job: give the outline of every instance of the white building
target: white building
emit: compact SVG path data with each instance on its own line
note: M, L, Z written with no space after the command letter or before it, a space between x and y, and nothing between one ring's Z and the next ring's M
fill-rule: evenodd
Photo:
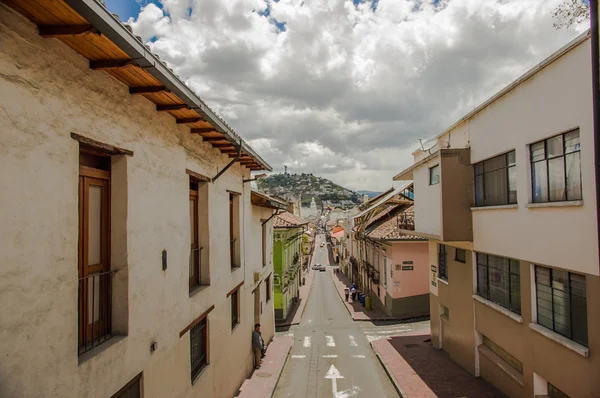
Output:
M0 395L7 397L120 397L124 396L165 397L232 397L252 369L251 335L255 321L262 323L265 341L273 337L272 260L272 216L275 204L250 192L250 171L272 169L110 13L97 1L85 0L47 0L13 0L14 9L0 3L0 162L1 206L0 277L0 337Z

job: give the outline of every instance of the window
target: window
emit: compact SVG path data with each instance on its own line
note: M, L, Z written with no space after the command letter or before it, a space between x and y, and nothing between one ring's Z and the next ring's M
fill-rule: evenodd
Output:
M439 243L438 262L438 276L439 278L447 281L448 279L447 268L447 249L446 245L440 244Z
M198 186L197 182L190 181L189 195L190 215L190 229L191 245L189 261L189 291L191 292L200 285L200 252L198 230Z
M535 269L537 301L537 323L574 341L585 346L588 345L586 297L586 281L584 276L546 267L536 266Z
M477 294L482 297L510 310L515 313L521 314L520 273L520 265L519 261L502 257L480 253L477 253Z
M267 264L267 225L263 223L262 228L262 260L263 266L264 268ZM263 222L265 221L260 221Z
M229 193L229 210L230 232L229 236L230 240L230 259L232 268L240 267L241 263L239 253L239 230L240 226L239 219L239 194Z
M582 200L581 167L579 129L578 129L530 145L532 178L532 196L533 202L546 202L559 201Z
M439 164L435 166L434 166L429 169L429 184L432 185L438 184L440 181L440 166Z
M474 165L475 179L475 206L488 206L512 204L517 203L516 179L516 168L515 151L512 151L481 162Z
M547 383L547 389L548 391L547 396L550 398L570 398L569 396L550 383Z
M88 351L107 340L111 337L111 291L112 277L110 261L110 201L111 159L109 155L104 156L89 152L82 148L80 154L79 189L79 239L78 272L78 346L80 355Z
M202 370L208 363L208 355L207 357L208 347L207 319L206 317L191 328L190 335L190 349L191 371L192 384Z
M110 398L141 398L141 387L142 373L140 373L119 391Z
M265 279L265 288L266 298L266 302L270 301L271 297L271 276L269 275L270 276Z
M231 321L232 325L231 326L233 330L239 323L240 322L239 317L239 290L235 290L231 295Z
M487 336L483 335L483 345L488 348L497 355L514 369L520 374L523 375L523 366L522 362L517 359L510 354L491 340Z
M455 251L455 261L463 263L466 263L466 251L463 249L456 248Z

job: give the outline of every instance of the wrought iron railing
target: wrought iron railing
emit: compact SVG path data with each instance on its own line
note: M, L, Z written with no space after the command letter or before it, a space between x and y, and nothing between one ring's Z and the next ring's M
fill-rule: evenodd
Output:
M400 213L396 216L397 224L398 229L402 229L414 231L415 227L414 216L414 212L402 212L404 213Z
M112 312L112 276L115 271L107 271L86 276L78 280L78 323L79 327L78 346L78 351L79 355L89 351L112 337Z

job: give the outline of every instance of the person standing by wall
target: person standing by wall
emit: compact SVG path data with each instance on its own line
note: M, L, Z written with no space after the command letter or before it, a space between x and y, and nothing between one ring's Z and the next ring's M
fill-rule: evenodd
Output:
M252 344L254 353L255 363L255 369L259 369L261 364L261 359L263 354L264 348L264 342L260 330L260 325L258 322L255 326L252 337Z

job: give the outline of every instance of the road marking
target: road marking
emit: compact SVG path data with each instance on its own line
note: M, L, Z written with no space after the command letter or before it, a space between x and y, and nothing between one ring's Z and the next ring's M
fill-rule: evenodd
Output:
M291 355L292 358L304 358L307 356L305 355Z
M357 343L354 336L350 335L349 336L350 342L350 346L354 346L355 347L359 345Z
M397 329L380 331L375 332L375 333L380 334L387 334L398 333L410 331L413 329L410 327L404 327L406 328L401 328Z
M337 379L345 378L340 374L340 373L335 367L332 363L326 375L325 376L326 379L331 379L332 383L332 388L333 396L334 398L338 398L337 383Z
M333 336L325 336L327 341L327 346L331 347L335 347L336 345Z
M359 387L358 387L355 386L350 389L344 391L340 391L336 396L338 398L348 398L356 396L358 393L359 392L361 391Z
M367 357L364 355L360 355L361 354L357 355L353 355L351 356L355 358L359 358L362 359Z
M310 347L311 347L311 337L309 336L305 336L303 342L303 347L307 348Z
M282 336L286 337L292 337L295 335L292 333L288 333Z
M331 354L329 355L323 355L322 358L337 358L338 356L339 355Z

